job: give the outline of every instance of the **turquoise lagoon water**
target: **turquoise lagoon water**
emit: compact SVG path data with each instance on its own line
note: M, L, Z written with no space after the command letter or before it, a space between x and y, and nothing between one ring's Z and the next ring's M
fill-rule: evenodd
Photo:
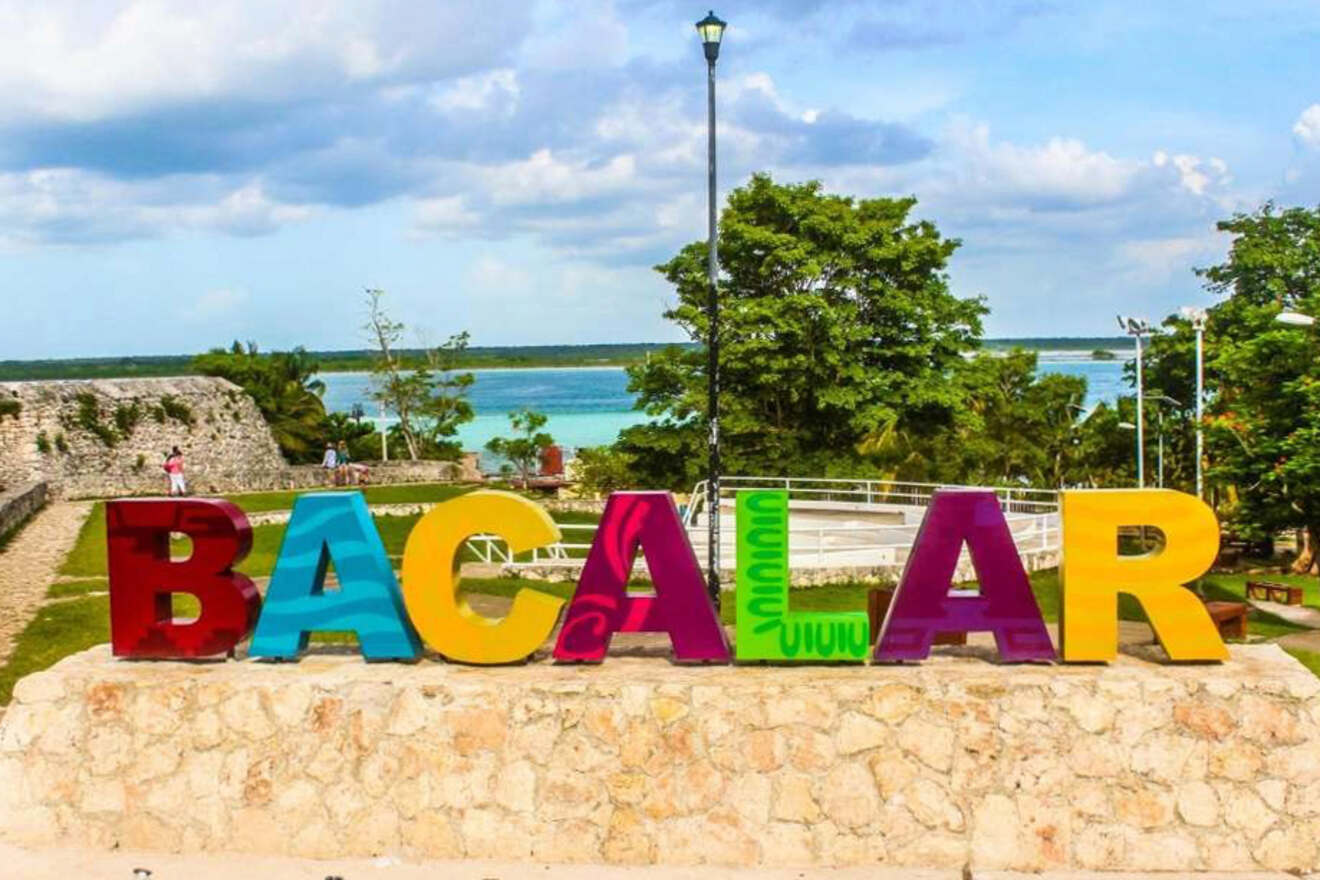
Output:
M474 370L475 380L469 394L477 416L458 431L464 449L481 450L489 439L508 433L508 412L525 407L544 413L549 417L547 429L560 445L569 449L611 443L621 429L644 420L645 415L632 409L633 397L628 392L625 370L611 367L586 367L582 368L518 368ZM1097 361L1078 357L1076 353L1040 352L1039 371L1082 376L1088 380L1087 408L1101 401L1112 401L1127 388L1122 379L1123 360ZM370 398L370 375L363 373L325 373L320 378L326 383L325 404L330 411L350 412L355 403L362 405L369 418L379 419L378 407ZM394 420L386 413L386 424Z

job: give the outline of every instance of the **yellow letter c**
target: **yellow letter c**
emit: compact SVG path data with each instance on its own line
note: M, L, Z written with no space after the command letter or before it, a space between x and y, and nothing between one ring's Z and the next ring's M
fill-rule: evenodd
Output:
M472 609L461 591L454 560L468 537L486 532L502 538L514 554L559 541L561 532L543 508L522 496L503 491L479 490L439 504L420 519L406 541L402 570L402 587L406 608L416 630L430 647L448 659L475 664L513 663L533 653L551 634L565 600L540 591L524 588L518 592L506 617L499 619L487 618Z

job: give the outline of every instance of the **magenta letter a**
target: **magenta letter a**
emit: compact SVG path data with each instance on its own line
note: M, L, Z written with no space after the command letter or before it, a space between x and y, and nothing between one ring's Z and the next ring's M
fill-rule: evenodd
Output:
M992 631L1002 658L1009 661L1052 661L1056 655L1011 534L994 491L938 490L933 496L883 625L874 656L877 661L921 660L928 656L935 634L944 632ZM979 596L949 596L964 540L979 580Z
M603 661L614 632L668 632L678 661L730 661L728 643L670 493L666 492L619 492L610 496L553 653L557 661ZM628 596L627 586L639 546L644 553L654 586L654 596Z

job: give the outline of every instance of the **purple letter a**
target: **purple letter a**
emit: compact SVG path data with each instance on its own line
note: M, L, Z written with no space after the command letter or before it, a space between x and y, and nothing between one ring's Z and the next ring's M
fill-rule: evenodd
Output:
M729 647L671 495L667 492L619 492L610 495L554 650L556 661L602 661L614 632L668 632L673 643L675 660L729 662ZM629 596L627 586L639 546L644 553L654 586L654 596Z
M921 660L928 656L935 634L943 632L992 631L1002 658L1009 661L1051 661L1057 658L1008 526L994 491L939 490L935 492L881 629L874 657L877 661ZM964 540L967 544L980 587L978 596L949 596Z

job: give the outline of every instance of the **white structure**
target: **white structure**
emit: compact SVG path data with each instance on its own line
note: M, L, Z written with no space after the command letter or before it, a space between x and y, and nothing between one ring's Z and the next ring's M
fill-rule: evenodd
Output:
M733 477L721 478L720 524L722 569L730 574L736 565L736 537L733 506L737 491L752 489L787 489L790 494L790 564L795 584L897 577L905 565L933 491L943 488L970 489L975 487L873 480L747 477ZM1034 489L990 487L997 495L1028 571L1057 564L1059 541L1058 492ZM483 561L526 576L569 579L578 574L597 527L591 524L562 524L563 541L514 559L497 536L475 536L467 544ZM698 559L704 559L707 536L704 480L689 492L690 503L683 508L684 524ZM972 578L970 562L965 551L958 577ZM639 558L635 574L645 576L645 563Z

